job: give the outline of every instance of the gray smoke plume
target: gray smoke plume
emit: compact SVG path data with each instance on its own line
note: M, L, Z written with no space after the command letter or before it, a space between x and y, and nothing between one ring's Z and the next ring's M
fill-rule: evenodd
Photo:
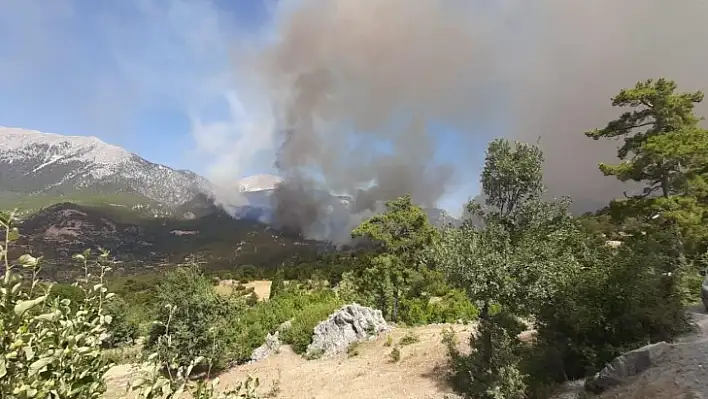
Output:
M315 193L323 190L353 194L352 213L376 211L376 204L408 193L421 205L433 207L454 181L456 168L464 167L464 162L433 162L437 146L431 124L440 123L454 130L472 152L482 151L489 137L474 137L480 124L495 123L506 130L490 134L528 141L540 140L546 156L546 184L552 195L572 195L579 211L600 207L627 189L610 177L603 177L596 168L599 161L613 161L617 142L595 142L583 136L583 131L601 126L621 112L610 107L610 97L623 88L650 77L667 77L677 80L681 89L692 90L708 87L707 52L701 50L708 33L708 2L700 0L669 2L665 0L597 0L584 2L561 0L504 0L491 2L452 0L301 0L281 3L277 10L275 40L253 60L276 111L281 142L276 163L286 181L275 193L281 223L309 235L323 235L322 221L330 205ZM345 224L349 227L359 218L355 217Z

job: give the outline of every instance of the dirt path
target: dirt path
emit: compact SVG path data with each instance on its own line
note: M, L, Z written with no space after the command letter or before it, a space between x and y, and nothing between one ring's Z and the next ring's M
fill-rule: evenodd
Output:
M442 399L449 390L444 381L445 364L447 357L441 334L446 325L431 325L413 328L400 328L379 336L376 340L361 343L357 348L358 355L350 357L346 354L331 359L305 360L285 346L279 353L259 362L234 368L221 375L222 386L232 385L244 379L249 375L259 378L261 385L260 392L267 397L285 399L359 399L363 398L392 399ZM116 366L107 375L109 389L104 398L113 399L121 397L126 382L131 379L130 366ZM409 331L419 337L419 342L401 347L401 359L394 364L389 357L392 347L385 346L388 335L395 344ZM466 343L472 330L471 326L454 325L460 343Z

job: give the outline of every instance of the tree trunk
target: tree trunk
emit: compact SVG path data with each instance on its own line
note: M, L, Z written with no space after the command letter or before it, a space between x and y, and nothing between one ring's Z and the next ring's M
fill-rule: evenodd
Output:
M392 320L394 323L397 322L398 314L399 294L399 293L398 289L394 289L394 295Z
M668 198L669 196L669 187L668 179L666 175L663 175L661 179L661 185L662 195L664 198Z
M493 347L491 325L490 327L491 322L489 312L489 302L485 301L480 314L481 326L482 341L484 353L483 359L487 367L491 367L492 359Z

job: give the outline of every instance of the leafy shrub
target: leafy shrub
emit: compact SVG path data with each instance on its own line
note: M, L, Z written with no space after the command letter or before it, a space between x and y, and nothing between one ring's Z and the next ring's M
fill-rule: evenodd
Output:
M56 296L49 301L51 288L44 290L37 277L41 264L41 260L25 254L16 262L10 262L8 255L9 244L20 235L12 225L12 215L0 214L0 233L4 233L6 240L0 248L0 263L4 269L3 277L0 283L0 341L2 345L0 360L0 393L20 398L27 397L47 398L51 397L72 398L99 398L105 390L104 375L110 366L101 353L101 345L111 318L101 307L103 300L109 297L103 284L103 276L107 268L101 263L106 261L108 253L104 253L95 261L100 273L97 278L88 273L90 268L84 255L78 255L78 259L84 261L85 273L82 287L86 300L81 302L77 309L72 309L70 300ZM33 276L28 290L20 290L23 278L19 269L29 270Z
M704 278L698 271L693 268L691 268L682 273L680 284L681 297L684 304L694 304L701 303L701 299L700 288Z
M391 335L388 335L386 338L385 343L384 341L384 346L389 347L393 345L393 339Z
M198 357L192 360L186 365L177 366L175 372L166 374L162 371L172 369L183 360L179 349L173 347L174 341L171 327L178 309L170 304L165 306L167 313L167 321L164 325L164 334L157 337L157 348L161 349L146 356L148 367L141 370L142 377L132 381L128 388L129 392L137 393L137 399L177 399L181 397L183 392L189 392L192 398L207 399L259 399L256 390L259 385L259 380L249 377L244 381L239 383L233 388L220 392L218 377L210 380L211 367L214 363L209 359ZM204 367L205 360L207 370L205 378L193 381L192 374L193 370ZM213 337L214 345L217 338Z
M326 291L318 296L318 300L309 304L294 314L291 328L284 331L282 337L284 342L291 345L294 351L299 354L305 353L308 345L311 343L314 327L320 322L327 319L329 315L343 305L333 293L329 295Z
M360 341L353 341L347 348L347 353L348 357L354 357L359 355L359 351L358 349L361 343Z
M424 298L403 299L401 307L401 320L409 325L421 325L437 323L455 323L459 321L468 322L475 320L478 316L479 312L477 308L461 290L450 290L436 301Z
M56 298L63 299L69 299L72 309L76 309L84 300L86 296L84 289L76 285L57 283L53 283L49 287L48 301L52 301Z
M250 281L261 279L263 275L262 271L253 265L244 265L237 268L233 273L234 278L239 280L243 283L246 283Z
M107 301L105 308L108 313L112 315L112 321L108 328L108 332L109 336L104 340L104 346L110 348L132 343L137 338L139 330L139 326L137 322L130 318L130 310L125 301L117 295Z
M399 345L401 346L405 346L413 344L419 342L420 340L418 336L412 332L408 331L399 341Z
M639 347L649 342L671 339L688 328L679 287L681 276L679 259L672 251L671 237L659 232L655 235L639 235L626 241L619 249L613 250L600 246L593 249L584 262L586 266L568 278L561 291L543 306L537 317L538 340L545 349L549 364L545 369L558 371L552 378L559 380L581 377L593 373L622 352Z
M103 340L108 336L106 328L114 319L102 306L114 296L103 284L104 275L108 270L108 252L103 251L99 257L89 264L90 251L74 256L84 268L84 277L73 285L83 291L83 300L73 308L70 299L55 294L51 298L52 286L41 283L38 278L41 260L25 254L13 263L8 258L8 245L20 235L12 225L13 215L0 214L0 234L5 233L5 242L0 247L0 265L3 269L3 277L0 283L0 341L2 348L0 359L0 396L16 398L41 398L96 399L102 397L106 389L104 376L112 364L108 359L112 356L102 351ZM179 367L176 374L170 374L166 377L160 372L174 364L174 358L166 362L156 352L147 357L148 374L133 381L129 390L137 393L139 399L166 398L179 398L186 391L194 398L207 399L258 399L255 390L259 381L249 378L232 389L218 393L218 379L193 382L190 378L192 369L205 359L196 357L187 367ZM29 270L33 278L27 284L23 284L23 274L20 269ZM89 272L97 268L100 272L96 277ZM165 346L170 347L171 335Z
M200 357L208 358L211 362L210 366L216 369L224 368L233 357L234 337L231 332L240 311L245 307L242 299L218 294L208 278L203 275L197 267L190 266L177 269L169 273L157 289L155 300L159 310L157 322L153 327L146 343L146 350L159 352L162 358L174 358L177 365L187 367L193 359ZM159 337L166 335L167 321L172 314L170 309L176 309L169 333L171 342L170 346L160 345Z
M513 316L503 312L498 312L487 320L481 320L479 328L470 338L471 353L467 354L459 352L457 339L454 331L450 329L443 330L443 342L447 348L450 360L450 379L456 391L462 393L471 398L501 398L520 399L525 398L526 386L524 382L525 376L521 373L520 368L522 349L517 336L525 327ZM482 339L488 339L486 343L477 341Z
M392 350L389 354L389 358L392 363L396 363L400 361L401 357L401 353L399 348L398 346L394 346Z
M285 288L284 273L282 269L279 267L276 271L270 287L269 299L275 298Z
M283 332L282 339L299 350L309 344L314 326L320 321L324 320L334 309L341 306L341 302L333 292L328 289L311 292L306 291L295 286L287 286L276 298L266 301L262 301L244 311L232 326L230 332L233 337L233 361L242 362L249 360L252 351L262 344L265 337L268 333L273 333L284 322L292 320L291 328Z

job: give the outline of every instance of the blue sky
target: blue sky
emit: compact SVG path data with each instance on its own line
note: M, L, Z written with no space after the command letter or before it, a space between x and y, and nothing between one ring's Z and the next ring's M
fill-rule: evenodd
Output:
M244 103L241 90L247 90L247 83L237 73L238 53L257 48L268 39L272 22L273 0L0 0L0 116L0 126L20 127L64 134L97 136L110 143L122 146L151 161L198 172L211 177L215 170L228 170L237 178L256 173L272 173L273 145L262 131L270 127L257 122L268 119L263 104ZM480 125L480 142L461 142L448 130L438 128L438 159L459 160L458 189L446 196L440 205L456 213L466 198L476 194L478 175L486 139L499 127L487 124ZM241 148L232 154L243 154L244 149L255 148L261 152L244 160L237 155L214 157L219 148ZM255 132L246 138L245 131ZM258 96L248 95L250 101Z

